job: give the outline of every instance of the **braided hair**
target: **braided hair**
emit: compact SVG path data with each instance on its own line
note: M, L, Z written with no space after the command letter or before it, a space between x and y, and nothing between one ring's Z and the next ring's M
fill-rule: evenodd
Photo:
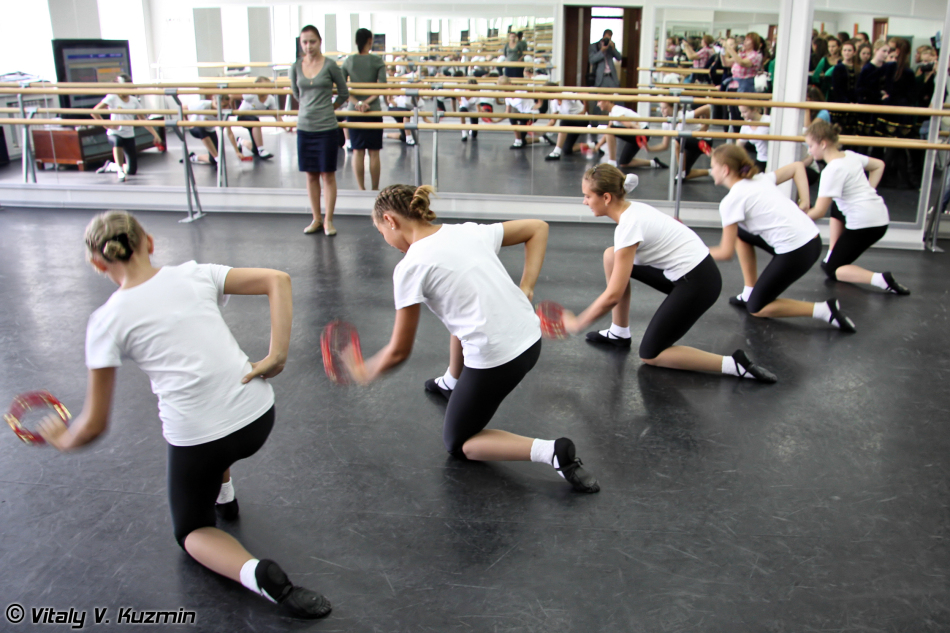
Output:
M384 213L393 213L408 220L430 222L436 219L436 214L429 208L430 202L430 196L435 192L431 186L425 185L415 188L408 185L392 185L380 191L374 203L373 216L374 222L378 224L382 222Z
M112 263L117 261L128 262L135 251L141 244L146 234L142 226L132 214L126 211L117 211L113 210L102 213L94 217L87 226L85 232L85 241L88 261L96 257L101 258L107 262Z

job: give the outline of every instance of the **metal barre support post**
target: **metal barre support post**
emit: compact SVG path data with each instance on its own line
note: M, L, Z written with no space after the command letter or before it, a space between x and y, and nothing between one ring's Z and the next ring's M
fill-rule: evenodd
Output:
M225 127L217 127L218 143L217 159L218 160L217 179L216 185L220 188L228 186L228 178L225 154ZM218 121L223 120L222 99L217 99L217 107ZM226 88L228 84L218 84L219 88Z
M32 177L32 183L36 184L37 180L30 136L32 131L24 124L22 132L22 162L23 182L29 184ZM22 93L18 95L18 102L21 118L27 119ZM26 87L25 83L20 86Z
M182 142L183 162L185 174L185 183L188 208L188 217L178 221L182 223L190 223L204 216L198 195L196 182L191 163L187 142L187 134L185 130L178 125L176 121L166 121L166 126L172 126L176 130L176 134ZM177 105L179 110L180 116L179 120L184 121L183 107L177 94L173 91L169 91L168 96L171 96ZM197 207L197 213L194 213L194 207ZM192 195L195 199L193 204Z

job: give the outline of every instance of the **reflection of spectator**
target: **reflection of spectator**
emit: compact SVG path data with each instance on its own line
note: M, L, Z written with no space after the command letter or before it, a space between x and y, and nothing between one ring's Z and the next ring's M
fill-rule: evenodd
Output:
M619 87L619 79L614 61L623 59L611 39L613 34L610 29L604 31L603 38L591 44L589 48L589 63L594 69L594 87Z

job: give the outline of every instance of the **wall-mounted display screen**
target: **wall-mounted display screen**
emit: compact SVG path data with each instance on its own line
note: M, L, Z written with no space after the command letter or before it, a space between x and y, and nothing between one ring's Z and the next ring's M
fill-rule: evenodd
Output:
M112 83L119 74L132 75L128 40L96 40L54 39L52 42L58 82ZM91 108L103 99L101 95L62 95L60 99L62 107Z

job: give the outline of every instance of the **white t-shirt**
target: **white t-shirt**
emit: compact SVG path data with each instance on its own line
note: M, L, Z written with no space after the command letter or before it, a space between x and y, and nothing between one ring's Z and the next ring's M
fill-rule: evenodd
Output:
M200 100L186 109L197 110L204 110L213 111L215 114L207 115L188 115L190 120L198 121L217 120L216 111L216 106L212 100Z
M192 446L222 438L256 420L274 405L272 386L260 378L241 385L241 378L252 370L247 356L238 345L222 316L219 306L225 303L224 282L231 267L190 262L175 266L165 266L148 281L126 290L119 289L89 317L86 340L86 364L91 369L119 367L126 358L138 365L149 377L153 391L158 397L159 415L166 441L175 446Z
M870 228L889 224L889 213L883 200L869 183L864 170L869 162L868 157L848 150L844 152L845 156L828 162L820 177L818 197L828 197L833 198L839 210L845 216L847 229Z
M614 105L611 109L608 115L612 117L624 117L636 119L642 119L643 117L633 110L619 105ZM649 125L646 121L638 123L639 129L646 129ZM620 126L620 122L607 122L611 125ZM600 127L608 127L607 123L597 126Z
M119 96L109 94L100 102L106 104L109 109L126 109L133 110L142 108L141 103L137 97L133 96L128 96L128 101L124 102ZM125 138L132 138L136 135L134 126L121 126L116 129L108 129L106 134L118 136ZM111 120L116 121L134 120L138 117L134 114L116 114L114 113L110 115Z
M579 115L584 113L584 102L579 100L568 100L562 99L557 101L554 109L554 113L568 115Z
M818 235L817 226L798 206L778 189L774 171L764 174L758 174L751 179L741 179L736 182L721 202L719 207L723 227L736 224L753 235L761 236L764 241L774 248L776 254L784 254L795 250L808 243Z
M686 226L651 206L641 203L631 202L629 208L623 212L614 233L614 247L616 251L639 243L634 260L635 265L650 266L662 270L665 277L671 281L675 281L693 269L709 255L709 250L698 236Z
M486 225L467 223L443 226L435 233L413 243L394 271L395 306L397 310L423 302L462 343L465 366L477 369L494 368L515 359L540 339L540 322L526 296L513 281L497 256L501 247L504 231L503 224Z
M750 143L756 148L756 157L759 162L767 162L768 158L768 140L750 140L746 141ZM762 126L758 126L743 125L740 129L740 134L768 134L769 128ZM760 120L762 122L770 122L770 115L763 115Z
M692 131L698 131L703 125L689 122L695 120L694 113L688 112L686 118L686 123L685 130ZM684 125L682 119L678 115L677 119L676 130L684 130ZM673 130L673 125L669 122L665 122L661 124L661 129L666 130Z
M259 98L262 95L252 94L243 94L242 101L238 109L242 111L249 110L279 110L278 103L275 95L267 95L263 103Z
M528 98L505 98L505 102L506 106L511 106L513 111L521 113L528 113L537 112L534 99Z

